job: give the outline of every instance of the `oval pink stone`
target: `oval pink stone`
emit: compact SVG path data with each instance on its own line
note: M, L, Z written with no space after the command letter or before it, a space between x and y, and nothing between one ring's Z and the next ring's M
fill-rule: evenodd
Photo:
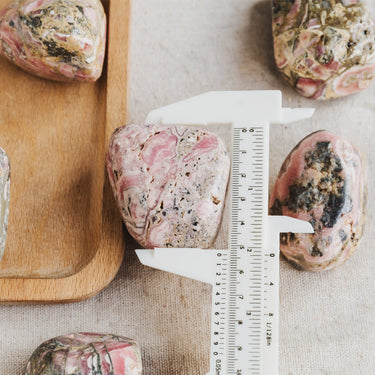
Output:
M123 219L130 234L145 248L164 247L190 247L209 248L214 241L220 224L229 174L230 162L223 142L215 135L205 130L181 126L170 127L150 125L128 125L117 129L111 137L107 158L107 168L111 185Z
M298 0L273 0L273 30L275 59L277 66L285 79L303 96L314 99L331 99L351 94L366 88L375 77L375 28L373 20L364 1L358 0L340 0L320 1Z
M43 78L60 81L95 81L100 77L103 65L106 41L106 16L100 0L14 0L0 12L0 53L17 65L28 72Z
M68 335L56 337L43 343L34 351L25 368L24 375L45 375L49 374L60 375L66 375L70 374L81 375L89 375L93 374L102 375L141 375L142 370L142 366L140 350L137 343L133 340L121 336L87 333L74 333Z
M281 250L288 260L301 268L312 271L328 270L342 263L349 258L356 248L362 236L365 219L366 190L365 185L366 175L363 156L347 141L326 131L319 131L304 138L292 151L284 161L273 190L270 202L270 213L274 215L282 215L289 216L310 222L314 228L315 234L283 234L281 238Z

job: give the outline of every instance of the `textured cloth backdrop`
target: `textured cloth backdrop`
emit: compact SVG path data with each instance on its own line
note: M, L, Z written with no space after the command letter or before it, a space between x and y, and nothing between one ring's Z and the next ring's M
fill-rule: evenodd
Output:
M374 176L370 173L374 170L375 118L375 84L368 90L355 96L331 102L315 102L303 99L287 86L276 71L273 59L270 23L270 2L249 0L133 0L129 118L131 122L142 122L151 109L210 90L257 89L282 89L285 106L314 106L317 110L312 120L286 126L274 126L271 135L271 161L270 186L272 187L281 164L288 152L304 136L318 129L327 129L346 137L363 150L368 159L369 181L368 223L364 239L358 251L346 264L331 272L316 274L296 271L283 259L281 263L281 310L280 375L375 375L375 276ZM90 300L76 304L48 306L0 306L0 375L19 375L33 349L43 340L73 331L99 331L128 336L137 339L142 346L144 363L144 375L205 375L208 369L210 289L207 285L144 267L140 265L133 252L135 245L129 238L124 263L118 275L108 288ZM375 5L372 1L371 10L375 16Z

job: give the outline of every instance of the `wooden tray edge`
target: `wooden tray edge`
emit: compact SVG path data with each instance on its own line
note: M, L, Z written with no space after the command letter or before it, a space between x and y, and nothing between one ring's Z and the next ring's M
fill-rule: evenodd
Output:
M106 176L103 191L103 210L102 239L96 254L89 264L77 273L66 278L54 279L28 279L0 278L0 304L51 303L62 303L82 301L95 295L105 288L113 279L119 270L124 256L125 244L122 225L107 177ZM108 18L110 20L108 34L107 83L107 102L105 144L107 145L110 137L115 128L126 123L127 113L128 52L130 25L130 0L111 0ZM127 46L118 50L118 45Z

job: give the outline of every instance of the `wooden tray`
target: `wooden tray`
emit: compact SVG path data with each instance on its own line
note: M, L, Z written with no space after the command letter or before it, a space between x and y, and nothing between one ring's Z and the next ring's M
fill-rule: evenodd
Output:
M106 64L102 77L94 84L67 84L48 81L31 76L0 57L0 146L6 150L11 160L11 196L8 235L4 257L0 264L0 302L7 303L78 301L94 295L106 286L116 274L122 261L124 249L124 241L121 221L114 201L105 170L105 154L109 138L114 129L126 122L129 7L129 0L103 0L108 18L108 43ZM9 0L0 0L0 7L5 6Z

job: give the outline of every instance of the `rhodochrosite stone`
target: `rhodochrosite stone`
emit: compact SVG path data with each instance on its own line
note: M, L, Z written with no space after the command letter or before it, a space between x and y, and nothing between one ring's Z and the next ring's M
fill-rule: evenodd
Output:
M100 0L16 0L0 11L0 53L25 70L40 77L60 81L94 81L100 77L104 60L106 33L106 17Z
M170 127L150 125L129 125L117 129L112 136L107 157L107 167L110 181L123 219L131 235L145 248L164 247L194 247L205 248L210 247L214 240L220 224L229 174L230 162L223 143L217 136L205 130L181 126Z
M120 336L85 333L75 333L64 336L60 336L45 342L38 347L34 352L28 362L23 375L130 375L140 375L142 370L141 357L139 347L135 341Z
M283 234L281 240L281 250L286 257L296 265L305 269L313 271L328 270L344 262L354 252L362 235L365 219L365 202L366 198L365 187L365 172L364 161L360 153L347 141L326 131L320 131L310 135L301 141L292 151L284 162L274 187L270 202L271 214L289 216L310 222L314 228L315 234Z
M291 85L303 96L315 99L327 99L339 97L354 93L367 87L375 76L375 38L374 23L364 2L360 0L273 0L273 20L274 52L277 65L282 74Z

